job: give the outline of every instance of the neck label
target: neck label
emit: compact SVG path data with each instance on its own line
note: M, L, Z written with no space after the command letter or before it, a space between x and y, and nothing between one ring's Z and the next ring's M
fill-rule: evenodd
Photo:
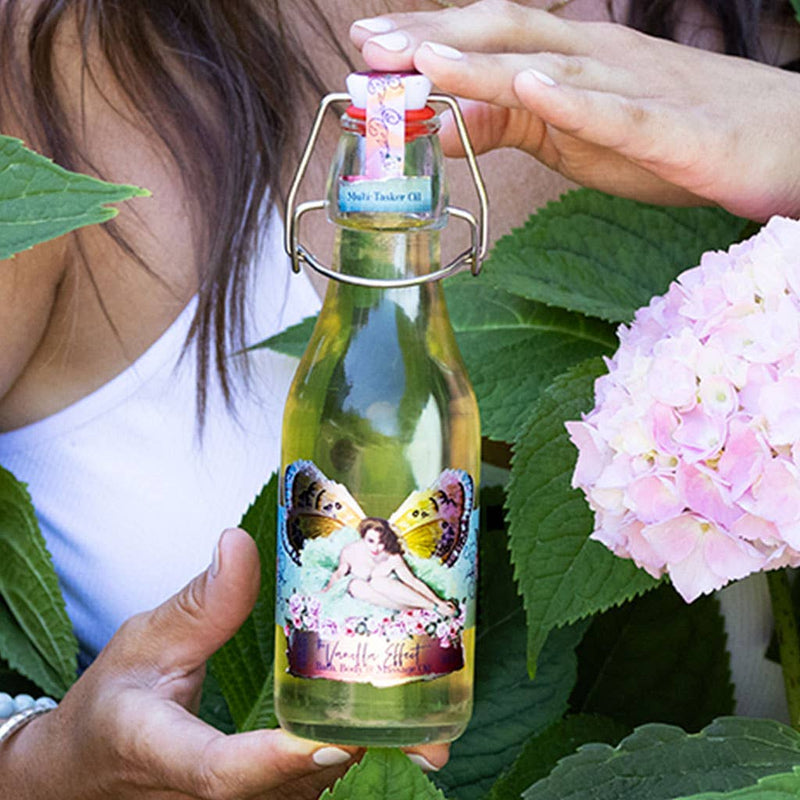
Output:
M338 197L339 211L343 213L404 213L429 214L432 210L432 189L430 176L407 176L372 179L365 176L348 176L339 178Z

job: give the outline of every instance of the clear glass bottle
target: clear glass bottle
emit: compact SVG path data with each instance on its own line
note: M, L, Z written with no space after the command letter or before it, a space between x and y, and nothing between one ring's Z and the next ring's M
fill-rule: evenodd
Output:
M480 437L477 405L451 327L440 280L390 289L333 280L287 399L283 425L274 706L282 727L298 735L331 742L392 746L453 740L465 729L472 711ZM439 230L446 224L447 192L438 137L439 119L423 102L421 109L405 109L402 175L368 175L368 117L354 104L341 119L342 134L330 174L327 195L328 216L337 226L333 268L355 280L415 279L440 269Z

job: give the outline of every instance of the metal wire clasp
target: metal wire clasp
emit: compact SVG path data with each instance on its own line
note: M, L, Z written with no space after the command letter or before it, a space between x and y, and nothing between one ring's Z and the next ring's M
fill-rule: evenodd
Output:
M479 203L479 219L466 209L448 206L446 212L469 223L471 233L471 243L469 248L458 255L447 265L429 274L397 279L373 279L345 274L334 270L322 263L299 242L300 220L306 212L325 209L327 201L323 200L305 202L297 205L296 198L322 127L326 111L335 102L350 102L350 96L346 93L330 93L322 99L288 194L284 246L292 261L292 268L295 273L300 272L302 262L326 277L351 284L375 288L403 288L441 279L469 267L473 275L478 275L488 248L488 199L484 185L461 111L456 100L448 95L433 94L429 98L429 103L446 105L451 109L475 186Z

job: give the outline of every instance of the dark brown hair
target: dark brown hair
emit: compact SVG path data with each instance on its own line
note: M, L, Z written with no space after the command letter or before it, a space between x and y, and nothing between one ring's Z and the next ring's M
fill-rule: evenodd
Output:
M161 139L181 173L189 197L200 199L202 240L198 255L199 301L187 343L196 340L198 419L204 418L210 374L216 370L225 399L231 405L233 390L227 356L243 347L244 286L263 220L265 194L270 206L280 199L281 182L295 141L298 104L308 90L318 96L325 88L290 31L278 0L38 0L27 27L26 59L17 58L20 20L31 11L25 0L0 0L0 65L5 83L0 110L9 102L30 131L32 144L67 168L84 170L92 166L79 150L58 96L52 45L67 12L76 12L82 47L84 77L93 80L87 56L90 41L96 41L117 82L145 125ZM293 0L323 32L327 25L314 0ZM105 228L119 246L148 268L111 222ZM330 35L331 46L347 59ZM180 74L192 77L190 88ZM217 112L209 119L208 105Z
M358 528L358 532L362 539L370 529L378 532L379 536L379 540L383 546L385 551L390 554L397 554L402 553L402 546L398 537L386 519L374 517L367 517L360 522Z
M785 0L701 0L703 4L719 22L723 38L725 53L753 59L762 59L764 55L759 42L760 23L765 15L789 21L791 13L790 4ZM631 26L651 35L674 39L677 25L687 0L631 0L627 22Z

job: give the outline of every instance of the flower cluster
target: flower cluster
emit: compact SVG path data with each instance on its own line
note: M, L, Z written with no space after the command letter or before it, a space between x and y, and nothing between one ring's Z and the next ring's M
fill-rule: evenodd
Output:
M754 237L724 252L705 253L699 266L682 273L666 292L638 311L631 326L619 328L620 347L595 385L595 408L579 422L566 423L571 439L580 451L572 485L582 488L595 515L594 538L659 578L666 572L687 602L755 571L800 565L800 222L775 217Z
M288 599L289 615L284 626L284 632L288 638L294 630L315 632L323 639L331 639L340 636L380 635L389 642L425 635L438 639L441 647L445 648L459 644L465 623L466 604L461 603L456 616L443 617L436 612L424 609L411 609L400 611L389 611L381 616L350 616L338 623L334 618L321 618L319 600L296 592Z

